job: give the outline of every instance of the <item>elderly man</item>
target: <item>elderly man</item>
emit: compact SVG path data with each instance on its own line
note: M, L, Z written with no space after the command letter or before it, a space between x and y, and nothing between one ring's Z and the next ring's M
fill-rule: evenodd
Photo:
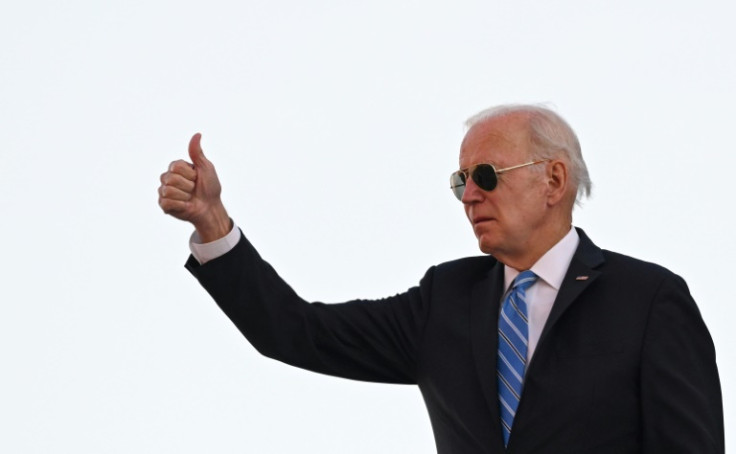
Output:
M162 176L159 203L164 212L192 223L196 231L190 244L193 253L186 265L250 342L263 354L304 369L358 380L417 384L425 398L439 454L512 453L724 453L724 437L721 393L712 340L683 279L662 267L598 248L581 230L572 227L572 210L577 198L589 194L590 182L575 134L563 119L548 109L534 106L500 106L471 117L460 151L460 169L451 175L451 188L463 205L484 256L461 259L431 267L418 286L391 298L374 301L360 300L331 305L305 302L277 275L231 221L220 200L220 185L213 166L203 155L197 134L188 145L192 164L176 160Z

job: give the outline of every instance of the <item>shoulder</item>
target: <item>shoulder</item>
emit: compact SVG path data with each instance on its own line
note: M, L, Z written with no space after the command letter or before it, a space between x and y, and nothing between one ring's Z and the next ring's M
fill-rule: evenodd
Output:
M608 250L601 249L605 261L603 267L634 276L650 277L670 277L675 275L673 272L658 264Z
M491 256L490 255L480 256L467 257L441 263L430 268L428 274L432 274L436 280L449 280L457 283L462 281L473 282L485 278L488 274L499 262Z
M650 285L666 281L683 281L680 277L668 269L658 264L609 250L598 248L582 230L578 229L580 237L580 243L573 259L597 271L602 272L601 278L620 283L638 283Z
M679 286L686 286L684 279L675 273L661 265L622 254L606 250L602 250L605 261L600 269L610 275L629 283L650 286L658 286L664 283L675 283Z
M688 306L695 306L689 289L684 279L670 270L658 264L650 262L607 250L601 250L605 260L597 270L601 272L596 283L608 296L616 298L619 302L627 301L640 303L644 301L649 301L653 303L657 301L686 302Z

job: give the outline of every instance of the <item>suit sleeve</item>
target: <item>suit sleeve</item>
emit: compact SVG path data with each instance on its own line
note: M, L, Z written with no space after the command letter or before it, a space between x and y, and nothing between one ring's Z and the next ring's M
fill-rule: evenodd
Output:
M722 399L713 342L684 281L676 275L670 275L662 284L652 305L642 352L641 391L644 453L665 453L724 454L724 431Z
M241 236L237 245L226 254L201 266L192 256L185 266L194 275L250 343L263 355L294 366L325 374L366 381L409 384L416 383L417 354L429 305L428 284L432 278L432 269L424 278L421 285L401 294L381 300L358 300L337 304L309 303L300 298L294 291L258 253L245 237Z

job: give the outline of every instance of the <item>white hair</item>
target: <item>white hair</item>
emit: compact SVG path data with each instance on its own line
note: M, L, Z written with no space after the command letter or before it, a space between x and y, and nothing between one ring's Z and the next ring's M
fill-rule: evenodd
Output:
M587 168L582 156L580 143L574 131L564 119L556 113L548 108L538 105L508 104L486 109L472 116L464 124L469 130L472 126L489 119L501 117L512 114L521 114L527 116L529 131L529 139L531 143L531 159L552 159L561 155L569 163L572 184L575 189L575 197L576 203L580 204L583 197L590 197L592 184Z

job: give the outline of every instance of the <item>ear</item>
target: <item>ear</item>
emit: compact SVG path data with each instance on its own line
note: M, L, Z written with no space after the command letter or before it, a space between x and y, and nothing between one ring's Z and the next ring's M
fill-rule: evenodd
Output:
M569 191L569 184L570 186L568 167L562 160L554 160L547 164L547 171L546 175L547 179L547 202L549 206L554 206L565 200L565 197Z

